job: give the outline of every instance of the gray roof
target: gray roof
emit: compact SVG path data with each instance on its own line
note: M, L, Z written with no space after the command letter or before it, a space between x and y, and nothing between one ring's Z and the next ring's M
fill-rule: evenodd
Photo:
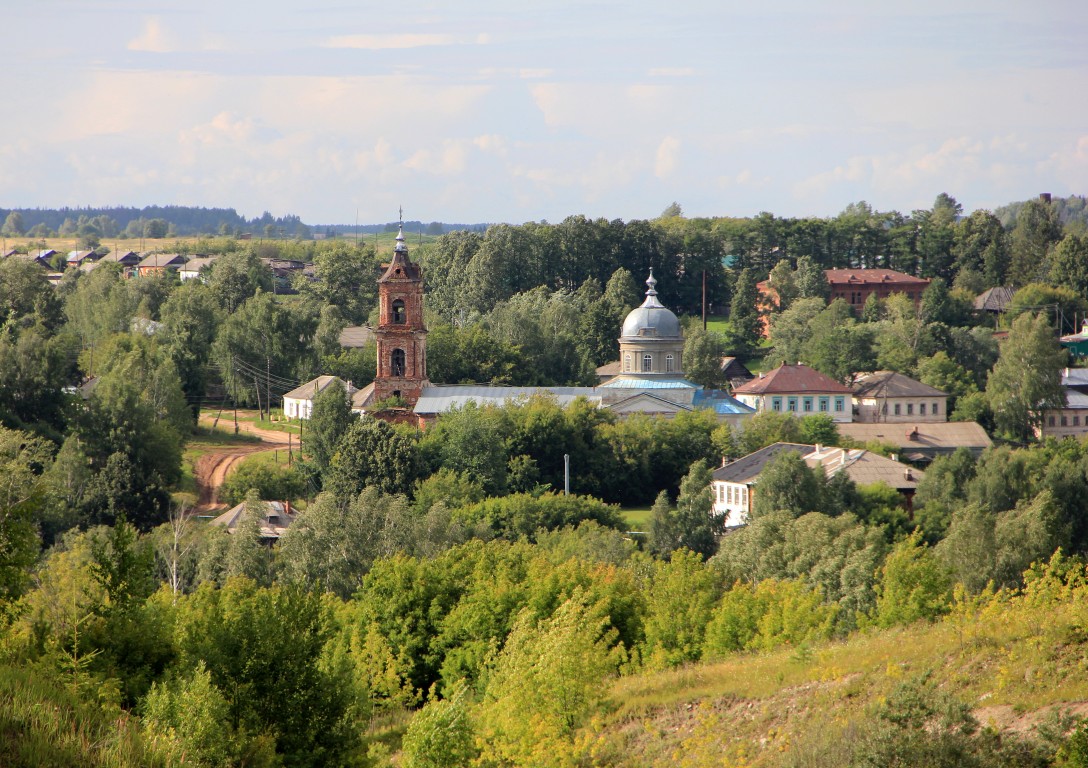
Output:
M344 387L347 395L351 395L356 392L356 388L335 376L327 375L323 375L317 377L284 394L283 397L301 400L311 400L319 393L323 391L334 382L340 382Z
M948 397L947 393L917 381L900 373L891 371L879 371L861 377L854 386L854 396L860 398L913 397Z
M1079 391L1075 389L1065 388L1065 393L1066 403L1064 408L1069 409L1088 409L1088 394Z
M450 386L432 385L424 387L414 409L416 414L438 414L462 407L472 402L478 405L500 405L538 395L553 396L561 407L565 407L579 397L585 397L599 405L601 398L592 387L524 387L457 385Z
M974 308L982 311L1003 312L1011 302L1014 295L1013 289L1009 287L999 286L986 290L975 299Z
M834 447L820 447L820 449L807 455L805 459L810 466L820 465L829 477L843 472L857 485L869 485L880 482L898 491L914 491L924 476L923 472L900 462L863 449L845 449Z
M268 539L278 539L298 516L289 504L281 501L261 501L265 506L263 518L260 522L260 530L261 538ZM209 524L225 527L229 533L234 533L241 521L245 508L245 502L239 504L210 521Z
M891 423L867 423L853 422L837 424L840 434L860 442L879 441L896 446L900 449L923 453L950 452L961 446L978 451L990 446L992 442L982 427L974 422Z
M180 254L174 253L172 254L151 254L145 257L138 265L141 268L162 268L170 266L180 266L186 263L186 257Z
M759 475L770 461L783 452L791 452L806 456L816 450L815 446L809 445L779 442L743 457L715 470L712 474L712 480L737 483L750 483Z
M199 273L204 268L213 264L218 257L216 256L205 257L195 258L187 262L183 267L183 271Z
M351 326L343 328L339 336L339 343L342 348L361 348L366 346L375 342L375 335L373 330L367 326Z

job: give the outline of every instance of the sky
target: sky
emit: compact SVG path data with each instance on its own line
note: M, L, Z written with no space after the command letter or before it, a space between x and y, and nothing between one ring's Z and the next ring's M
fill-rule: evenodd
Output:
M908 2L790 0L556 1L517 0L439 2L348 0L0 0L5 88L0 123L0 207L192 205L235 208L244 216L296 214L310 224L390 222L403 205L405 219L464 223L558 221L572 214L630 220L655 217L676 200L686 216L833 216L861 199L880 211L930 208L939 192L951 194L970 212L1049 192L1057 196L1088 193L1088 4L1082 0L912 0Z

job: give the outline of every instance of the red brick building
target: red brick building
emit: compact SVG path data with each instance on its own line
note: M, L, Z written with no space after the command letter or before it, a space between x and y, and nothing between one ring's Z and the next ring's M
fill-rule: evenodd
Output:
M916 277L890 269L824 269L830 288L829 302L841 297L859 314L870 294L876 294L879 299L885 299L894 293L902 293L912 299L917 306L920 301L922 293L930 283L928 279ZM778 296L766 280L757 285L759 290L773 305L777 305Z
M841 297L859 313L866 301L871 294L876 294L879 299L885 299L895 292L904 294L918 305L923 292L930 283L929 279L914 277L898 271L886 269L831 269L825 270L831 290L830 301Z

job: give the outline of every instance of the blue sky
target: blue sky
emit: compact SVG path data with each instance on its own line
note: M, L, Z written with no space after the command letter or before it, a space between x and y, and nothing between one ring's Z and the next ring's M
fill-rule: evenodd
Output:
M235 207L245 216L294 213L313 224L392 220L403 203L406 218L458 222L558 220L572 214L628 219L654 217L675 199L689 216L835 215L851 202L865 200L880 210L928 208L940 191L954 195L969 211L1047 193L1062 195L1088 193L1088 3L1078 0L1027 3L1022 0L875 2L640 2L457 1L415 2L244 0L3 0L5 98L0 130L0 207L173 204Z

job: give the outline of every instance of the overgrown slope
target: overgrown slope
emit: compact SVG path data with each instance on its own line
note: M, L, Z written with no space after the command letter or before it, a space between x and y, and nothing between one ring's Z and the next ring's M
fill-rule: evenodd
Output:
M602 763L633 765L844 765L856 755L881 746L876 741L895 738L895 730L884 727L902 713L904 690L939 710L954 700L967 708L982 728L970 734L972 724L963 724L966 741L990 738L1007 746L1024 736L1050 757L1088 707L1088 600L1084 586L1050 574L1030 584L1023 594L1000 594L979 599L959 598L953 613L938 623L859 633L842 642L755 655L745 654L671 671L619 679L611 691L612 710L595 718L584 734L590 749ZM940 732L931 716L925 719L927 734Z

